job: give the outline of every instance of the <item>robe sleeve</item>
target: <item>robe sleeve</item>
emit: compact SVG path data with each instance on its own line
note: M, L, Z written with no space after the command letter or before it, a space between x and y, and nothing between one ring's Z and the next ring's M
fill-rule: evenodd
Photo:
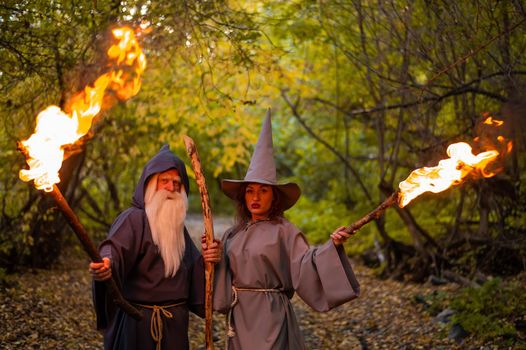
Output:
M214 286L213 309L218 312L226 314L231 307L232 299L232 277L228 262L227 245L227 239L231 231L227 231L223 237L223 246L224 244L223 254L220 262L215 265L214 278Z
M139 253L138 248L141 242L144 222L144 218L140 212L129 209L121 214L116 220L112 226L108 237L100 245L99 250L102 257L107 257L111 259L112 276L115 280L119 288L122 290L122 282ZM97 329L105 329L109 326L111 319L114 315L116 308L109 299L105 282L94 281L92 290L93 292L93 300L97 317Z
M324 312L358 297L360 293L360 287L344 250L341 246L337 248L331 240L318 247L310 247L304 235L292 227L287 241L293 287L298 295L314 310Z
M204 261L202 256L188 234L185 229L185 243L189 252L191 263L190 262L191 269L188 274L189 284L188 306L189 310L201 318L205 318L205 282Z

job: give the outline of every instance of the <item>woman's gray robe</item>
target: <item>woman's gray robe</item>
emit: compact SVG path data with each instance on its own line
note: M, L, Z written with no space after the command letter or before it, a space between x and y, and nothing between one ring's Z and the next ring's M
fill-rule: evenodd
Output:
M236 232L232 230L227 231L223 239L224 245L224 258L215 268L214 309L224 313L229 312L233 300L232 285L238 288L257 289L276 289L283 292L237 291L238 302L232 309L231 322L235 335L229 338L229 349L238 349L264 350L273 349L304 349L303 339L290 300L295 292L310 306L317 311L327 311L357 297L360 291L359 284L355 277L343 247L336 248L331 240L318 247L310 247L302 233L295 226L284 218L271 221L259 221L247 225Z

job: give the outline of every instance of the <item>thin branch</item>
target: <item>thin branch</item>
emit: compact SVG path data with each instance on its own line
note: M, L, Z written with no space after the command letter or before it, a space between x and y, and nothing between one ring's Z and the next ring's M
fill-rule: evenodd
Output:
M93 214L88 211L81 206L77 208L89 218L93 221L101 225L102 225L105 230L109 230L111 226L111 223L109 223L101 219L101 217Z
M96 201L87 190L83 187L81 187L80 192L81 192L79 197L85 197L88 203L88 204L95 213L95 215L90 214L84 209L80 206L82 211L91 218L93 217L97 217L100 219L96 220L96 221L108 227L111 225L99 218L101 218L105 216L103 211L99 206Z
M502 36L510 33L514 30L519 26L526 22L526 18L523 18L522 20L512 26L507 30L499 33L495 36L486 42L482 45L475 49L470 50L470 52L449 65L443 68L430 79L428 81L426 84L426 87L440 76L451 69L459 64L464 62L471 57L475 55L487 47Z
M329 144L312 130L305 122L300 115L297 109L297 103L295 104L292 103L284 90L280 91L282 96L289 106L294 116L303 127L312 137L323 145L333 153L337 158L341 160L344 165L349 169L355 178L370 203L374 203L371 196L365 185L362 181L358 173L341 153Z
M471 87L469 86L484 79L480 78L475 80L450 91L442 95L434 97L428 97L403 103L375 107L367 109L363 108L356 109L349 111L344 109L332 102L318 97L307 99L305 100L319 102L329 106L341 112L350 117L361 115L365 115L377 112L396 109L407 108L431 102L439 102L449 97L460 95L466 93L473 93L487 96L502 102L507 102L508 99L498 94L481 89ZM521 71L514 73L518 74L526 74L526 72ZM504 71L502 74L495 74L491 76L504 75Z

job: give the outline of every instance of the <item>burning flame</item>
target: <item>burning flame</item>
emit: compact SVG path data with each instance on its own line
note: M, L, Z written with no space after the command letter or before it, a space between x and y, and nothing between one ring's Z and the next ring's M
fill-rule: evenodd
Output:
M72 144L87 133L91 127L93 119L102 109L105 95L107 91L111 91L121 100L127 99L137 94L141 85L140 78L146 67L146 60L136 38L133 30L127 27L123 27L112 30L114 38L119 41L110 47L107 52L110 63L111 70L97 78L95 82L73 97L68 103L70 111L69 115L56 106L50 106L38 114L35 133L21 143L27 153L27 163L31 169L20 169L19 177L24 181L34 180L36 188L52 192L53 185L61 181L58 174L61 167L64 156L63 146Z
M495 120L494 120L491 116L487 118L483 123L488 125L492 125L499 126L503 125L503 121Z
M404 207L415 198L425 192L439 193L454 185L461 183L468 175L476 175L488 178L494 176L497 172L489 170L489 165L496 160L500 153L496 150L491 150L480 153L475 156L472 152L472 148L469 144L462 142L451 144L447 149L447 154L451 157L440 161L437 167L424 167L413 171L406 180L399 184L400 193L399 200L399 206ZM505 138L500 135L497 139L504 147L504 152L510 152L512 148L511 140L507 144ZM498 127L502 125L503 121L495 120L490 117L483 122L486 124Z

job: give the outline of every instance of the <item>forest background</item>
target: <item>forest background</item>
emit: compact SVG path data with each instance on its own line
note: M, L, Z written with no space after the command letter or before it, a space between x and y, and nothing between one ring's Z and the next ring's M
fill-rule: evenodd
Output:
M181 135L189 135L196 141L205 172L215 215L233 215L232 205L219 189L220 178L243 179L267 107L272 109L275 156L280 180L297 182L304 192L299 202L286 216L305 232L312 245L324 241L333 229L359 219L391 194L413 169L434 165L446 156L447 145L461 140L473 145L475 154L486 150L492 132L481 122L489 116L505 122L497 131L514 145L512 151L499 159L500 173L488 179L470 180L443 193L423 195L406 207L388 209L385 216L362 228L347 245L347 251L377 270L379 276L413 281L452 280L472 288L492 282L491 291L507 291L514 310L497 310L507 324L500 324L495 335L515 337L526 312L526 302L514 293L521 288L526 264L525 124L526 104L526 13L523 1L394 1L339 0L327 1L98 1L94 0L8 1L0 3L0 187L0 280L4 284L25 268L50 268L64 250L76 243L49 196L17 178L26 162L15 146L34 131L36 114L52 103L66 108L68 100L105 70L103 49L109 44L109 30L122 23L136 28L147 20L152 31L140 39L148 62L139 95L101 113L85 141L70 149L62 168L59 186L95 241L101 241L118 212L127 207L144 164L165 142L187 162ZM200 213L200 202L195 185L191 185L191 212ZM462 301L456 309L484 309L494 296L477 306ZM480 319L467 319L476 327L482 327Z

